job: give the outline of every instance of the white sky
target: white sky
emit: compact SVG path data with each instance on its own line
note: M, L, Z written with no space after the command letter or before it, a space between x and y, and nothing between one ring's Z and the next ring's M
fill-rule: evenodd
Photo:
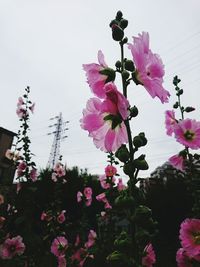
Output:
M53 117L62 111L64 119L70 121L69 126L68 137L61 145L61 153L68 166L78 166L82 168L87 168L90 173L102 174L106 163L106 155L94 146L92 140L85 131L80 128L79 120L88 99L93 96L86 82L85 74L82 69L82 63L88 63L97 62L97 50L102 49L107 63L111 68L120 57L120 50L117 43L112 40L109 25L110 20L114 18L117 11L121 10L129 23L126 33L131 42L132 36L144 31L148 31L150 35L150 46L153 52L160 54L165 66L165 87L173 95L169 104L162 105L159 100L153 100L143 87L132 84L129 88L129 99L132 105L137 104L140 114L132 123L133 134L137 134L141 131L145 132L149 142L145 149L141 149L141 153L146 153L150 168L147 172L141 172L140 176L147 176L158 166L165 162L171 156L183 148L175 142L173 137L169 137L165 134L164 119L164 110L171 109L175 100L172 79L175 74L180 75L185 93L183 99L185 105L194 106L198 109L189 116L199 120L200 116L199 86L200 60L200 0L126 0L122 1L114 0L105 1L83 0L0 0L0 84L1 96L0 115L0 126L15 132L18 132L19 124L15 111L18 97L24 93L24 89L28 84L31 89L31 99L36 102L36 110L31 122L32 150L37 156L35 160L40 167L45 167L49 157L53 136L48 136L50 122L49 118ZM130 57L130 51L126 50L126 57Z

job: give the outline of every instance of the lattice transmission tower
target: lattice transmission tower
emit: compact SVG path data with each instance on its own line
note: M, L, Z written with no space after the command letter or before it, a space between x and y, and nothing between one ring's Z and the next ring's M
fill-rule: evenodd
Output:
M50 128L54 128L54 130L53 131L48 133L47 135L54 135L54 137L53 141L49 158L47 165L47 168L49 168L53 169L55 165L58 161L60 156L60 149L61 141L68 137L69 136L65 135L67 130L69 130L69 128L66 128L66 124L70 122L68 121L64 121L62 115L62 113L59 113L59 115L52 118L49 120L53 120L57 119L57 122L54 123L48 126Z

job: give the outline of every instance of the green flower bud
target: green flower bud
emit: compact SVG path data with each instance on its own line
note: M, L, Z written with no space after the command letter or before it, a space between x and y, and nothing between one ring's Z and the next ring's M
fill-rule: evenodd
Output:
M135 164L131 163L133 162L129 162L125 164L123 168L124 173L127 175L128 175L132 176L135 170Z
M130 116L132 117L136 117L138 114L138 110L136 106L133 106L130 110Z
M134 160L134 163L133 161L135 168L136 168L140 170L147 170L149 168L148 164L145 159L145 155L141 155L138 159Z
M140 132L142 133L139 133L139 135L143 142L143 146L145 146L147 143L148 142L146 137L145 136L144 132Z
M121 68L121 61L117 61L115 64L116 68Z
M144 221L149 220L147 219L151 218L152 214L151 209L148 208L148 207L141 205L139 205L136 210L135 213L135 221L139 224L143 222Z
M128 42L128 38L126 36L123 40L123 44L126 44Z
M129 73L129 72L125 70L122 72L122 76L124 80L127 80L128 79L130 74Z
M113 24L114 25L118 25L119 22L115 19L116 20L112 20L109 25L112 29Z
M130 154L127 148L126 149L126 145L122 145L116 152L115 155L120 161L125 163L126 162L129 160Z
M188 113L194 111L196 109L193 107L189 107L189 106L185 108L184 111Z
M143 142L141 138L139 137L141 136L135 136L133 139L133 145L137 148L141 147L142 145L143 147Z
M120 24L119 22L119 26L123 29L125 29L128 25L128 20L124 19L121 19Z
M177 109L179 105L177 101L173 106L173 108Z
M115 25L112 26L112 36L115 41L121 41L122 40L124 36L124 32L119 26L115 24Z
M133 72L135 69L135 68L134 64L132 60L126 60L124 66L126 70Z
M122 18L123 17L123 13L120 11L118 11L116 15L116 20L120 21Z
M114 81L116 76L115 71L111 68L105 68L99 72L101 73L99 74L106 75L107 76L106 83L112 81Z

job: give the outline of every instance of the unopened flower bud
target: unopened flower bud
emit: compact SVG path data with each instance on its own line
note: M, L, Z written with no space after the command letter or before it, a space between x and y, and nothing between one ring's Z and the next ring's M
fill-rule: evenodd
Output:
M118 25L118 21L115 19L116 20L112 20L109 25L112 29L113 24L114 25Z
M133 139L133 145L137 148L141 147L142 145L143 147L143 142L141 138L139 137L141 136L135 136Z
M126 44L128 42L128 38L126 36L123 40L123 44Z
M120 41L122 40L124 36L124 32L118 25L114 24L112 27L112 36L115 41Z
M125 29L128 25L128 20L124 19L121 19L120 24L119 22L119 26L123 29Z
M189 106L185 108L184 111L188 113L194 111L196 109L193 107L189 107Z
M125 163L126 162L129 160L130 154L127 148L126 149L126 145L122 145L116 152L115 155L120 161Z
M115 64L116 68L121 68L121 61L117 61Z
M134 160L134 164L135 168L139 169L140 170L147 170L149 168L148 164L145 159L145 155L140 155L142 156L138 157L138 159Z
M123 17L123 13L120 11L118 11L116 15L116 20L120 21L122 18Z
M134 64L132 60L126 60L124 65L126 70L133 72L135 69L135 68Z
M132 176L135 170L135 165L131 162L129 162L125 164L123 168L124 173L127 175L128 175Z
M136 106L133 106L130 110L130 116L132 117L136 117L138 114L138 110Z
M178 103L177 101L173 106L173 108L177 109L179 104Z
M115 71L111 68L104 68L104 69L100 71L100 74L107 76L106 83L109 82L114 81L116 76Z
M128 79L130 74L129 73L129 72L125 70L122 72L122 76L124 80L127 80Z

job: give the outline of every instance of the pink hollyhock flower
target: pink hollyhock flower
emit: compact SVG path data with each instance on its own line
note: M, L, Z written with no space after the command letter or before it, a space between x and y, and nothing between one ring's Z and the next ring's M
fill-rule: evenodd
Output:
M49 214L43 211L40 218L42 221L47 221L48 222L52 220L52 216Z
M177 121L175 117L175 112L173 110L169 111L171 110L167 110L165 113L165 124L167 132L168 133L166 134L171 136L174 131L174 127L176 123L177 125Z
M24 103L23 98L21 97L18 98L17 107L18 107L22 106Z
M184 171L184 160L183 156L177 155L175 155L169 158L169 163L175 168L179 170Z
M200 219L187 219L183 221L180 227L180 233L179 237L181 241L181 244L183 248L186 252L188 256L195 259L200 260Z
M51 178L54 182L57 182L57 174L54 172L53 171Z
M73 245L78 246L80 243L80 237L78 233L76 237L75 244Z
M196 121L197 120L186 119L177 123L174 127L174 131L176 140L183 145L192 149L199 149L200 147L200 122Z
M104 86L106 82L113 81L115 78L115 71L109 68L108 67L104 60L104 56L102 52L103 51L98 51L98 58L99 64L91 63L93 64L83 64L83 69L86 71L87 81L91 89L95 95L101 98L103 98L105 97L105 93Z
M109 182L107 182L107 178L106 175L101 175L100 177L99 175L99 180L102 188L105 189L111 188L109 187L111 186Z
M142 259L142 265L146 267L152 267L153 265L156 261L155 252L154 252L152 244L151 243L147 245L144 250L144 254L145 254Z
M139 83L143 85L148 92L152 97L153 98L158 97L161 101L163 103L168 102L168 99L170 95L168 91L164 89L162 85L163 81L164 71L164 66L160 57L156 54L152 53L152 52L149 47L149 35L147 32L143 32L137 37L133 37L133 44L129 44L128 47L131 51L135 65L136 69L136 78L138 82Z
M0 216L0 230L2 228L6 219L4 218L6 217Z
M107 177L111 177L115 175L116 175L117 171L117 170L114 166L110 165L108 165L105 169L105 173Z
M119 178L118 180L117 187L118 191L121 191L125 189L126 187L123 183L122 178Z
M183 248L180 248L177 252L176 256L176 260L178 265L177 267L193 267L193 265L190 258L188 256L186 252Z
M88 235L88 240L85 244L85 246L87 249L93 246L95 242L97 236L95 231L94 230L90 230L89 234Z
M24 172L27 167L27 164L23 161L21 161L18 166L17 169L17 174L18 176L22 176Z
M92 195L92 188L88 187L85 187L84 190L84 194L87 200L91 199Z
M108 201L108 199L105 203L104 208L107 209L112 209L112 207Z
M28 113L24 108L20 107L18 107L16 111L16 113L20 119L21 119L28 115Z
M62 236L59 236L55 238L52 243L51 248L51 253L58 257L64 256L65 254L65 252L68 247L68 240L66 238Z
M25 246L22 240L22 237L20 236L16 236L11 239L9 238L6 239L2 245L0 245L0 257L3 259L11 259L15 256L17 255L19 256L23 254L25 249Z
M97 201L104 202L106 202L107 201L105 193L102 193L96 196Z
M129 104L125 97L119 92L117 90L115 86L110 84L105 85L109 92L106 98L103 102L97 98L92 98L88 100L86 108L83 112L83 117L81 120L81 127L89 132L89 136L91 136L96 147L106 152L116 151L121 145L128 142L126 127L122 119L127 119L129 114L128 111ZM111 95L111 91L113 91Z
M62 256L58 257L58 267L66 267L67 266L66 263L67 265L66 260L65 256Z
M57 219L58 223L62 224L66 219L65 216L66 211L64 210L62 211L61 212L58 216Z
M77 193L77 202L81 202L82 200L83 195L79 190Z
M37 170L35 168L31 168L33 169L30 171L30 177L33 182L37 181L38 173L37 175Z
M1 206L4 202L4 197L1 193L0 195L0 204Z
M65 176L66 173L64 168L62 164L58 162L55 166L54 168L54 172L55 171L57 176L60 177Z

